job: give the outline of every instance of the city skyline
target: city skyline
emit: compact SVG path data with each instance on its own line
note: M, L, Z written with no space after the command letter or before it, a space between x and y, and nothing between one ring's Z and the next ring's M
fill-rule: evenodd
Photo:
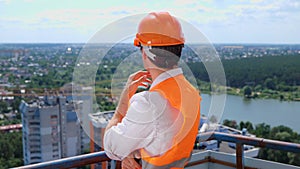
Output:
M120 1L75 1L54 1L18 0L0 0L0 43L85 43L98 31L105 26L119 19L133 15L147 13L153 11L168 11L172 14L190 23L197 28L213 43L262 43L285 44L300 44L300 36L299 32L300 26L300 1L292 0L287 1L283 0L273 1L269 0L231 1L201 0L184 1L182 0L151 2L130 1L125 4ZM137 25L128 24L127 27L132 26L137 27Z

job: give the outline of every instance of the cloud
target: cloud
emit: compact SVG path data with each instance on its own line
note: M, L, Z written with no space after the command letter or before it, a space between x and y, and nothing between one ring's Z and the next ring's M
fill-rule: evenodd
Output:
M0 0L0 32L4 30L12 29L25 32L44 31L55 30L59 37L59 30L77 32L88 38L94 33L108 24L126 16L157 11L168 11L172 14L184 20L193 24L200 29L209 32L214 32L209 35L213 37L215 33L222 30L222 34L227 33L228 37L235 32L231 30L242 32L242 28L256 29L256 33L260 31L259 28L261 28L261 35L267 30L267 24L270 27L282 27L281 29L287 32L291 29L300 28L300 2L296 0L252 0L248 1L242 0L236 1L214 0L176 0L172 2L161 1L160 3L155 3L146 1L140 2L129 2L125 4L97 3L93 4L89 3L82 3L82 5L66 4L60 5L60 1L54 1L48 4L46 8L44 3L30 3L35 0L24 0L20 2L9 0ZM300 35L288 35L296 37ZM286 24L286 27L281 26Z
M112 14L115 15L126 15L131 13L125 10L120 10L122 11L113 11Z
M7 3L11 2L11 0L0 0L0 3Z

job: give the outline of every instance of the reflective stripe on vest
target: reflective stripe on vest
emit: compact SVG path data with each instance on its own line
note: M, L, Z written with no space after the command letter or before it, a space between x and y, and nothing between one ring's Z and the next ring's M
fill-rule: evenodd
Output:
M183 123L181 127L179 132L177 133L172 141L172 147L160 156L151 157L145 149L141 149L141 154L143 166L143 169L152 169L179 168L183 168L190 158L198 131L198 129L200 118L200 104L201 98L198 92L185 78L182 74L173 77L168 79L162 82L151 88L150 92L152 91L159 92L164 98L168 100L172 107L176 108L183 116Z

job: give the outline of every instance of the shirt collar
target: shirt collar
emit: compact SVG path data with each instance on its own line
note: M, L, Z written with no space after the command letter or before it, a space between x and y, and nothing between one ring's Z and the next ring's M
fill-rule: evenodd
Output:
M180 74L183 74L183 72L181 68L175 68L170 70L169 70L162 73L153 81L151 86L150 89L152 88L161 82L167 80L169 78L174 77Z

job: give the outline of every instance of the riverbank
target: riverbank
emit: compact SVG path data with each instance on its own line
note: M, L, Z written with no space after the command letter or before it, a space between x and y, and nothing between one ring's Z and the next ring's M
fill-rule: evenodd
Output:
M236 88L229 87L228 89L227 87L227 94L242 96L249 99L256 99L254 98L263 99L277 99L283 101L300 101L300 94L299 90L298 90L294 92L286 92L271 90L264 90L257 92L251 92L251 94L249 95L245 95L244 92L245 92L244 89Z
M226 87L222 87L226 89L227 94L232 95L241 96L247 99L274 99L282 101L300 101L300 86L297 86L297 90L296 90L292 92L277 91L277 90L264 89L262 90L256 91L250 87L246 87L249 89L244 88ZM211 92L211 90L210 83L201 81L199 84L201 93L208 94L212 93ZM245 90L249 90L247 94L247 91L245 94Z

